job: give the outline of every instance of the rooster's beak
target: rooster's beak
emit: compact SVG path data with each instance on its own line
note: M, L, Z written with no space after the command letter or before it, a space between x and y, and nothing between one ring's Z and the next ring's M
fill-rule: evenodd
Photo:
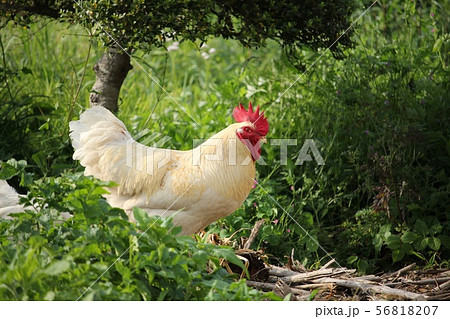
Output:
M267 143L267 141L265 137L263 137L260 139L261 143Z

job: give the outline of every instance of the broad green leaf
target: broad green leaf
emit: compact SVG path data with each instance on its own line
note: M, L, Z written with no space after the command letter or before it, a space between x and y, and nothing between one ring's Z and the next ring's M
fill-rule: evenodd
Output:
M151 221L147 213L147 212L140 208L136 207L133 208L133 213L134 217L138 224L139 225L147 226L146 225Z
M424 236L428 235L428 228L427 226L422 220L418 219L415 224L415 229L413 229L421 235Z
M403 250L397 249L396 249L392 251L392 255L393 263L395 263L403 259L405 254Z
M8 180L13 177L19 174L21 172L19 171L11 165L7 163L2 163L1 165L0 176L0 180Z
M317 251L318 247L318 245L317 240L312 238L308 236L306 243L306 247L307 251L312 252L313 252Z
M426 248L428 244L428 239L430 238L424 238L420 239L420 238L415 242L414 243L414 247L418 250L420 251Z
M391 235L386 239L386 243L388 247L392 250L400 249L402 245L402 243L400 237L397 235Z
M410 244L406 243L405 242L402 246L401 250L406 254L408 254L412 253L413 249L413 246Z
M60 260L50 264L44 271L45 274L52 276L58 275L70 269L70 262L66 260Z
M429 229L429 234L433 236L440 233L442 231L442 227L441 224L435 223L437 224L433 224Z
M411 244L415 241L417 240L418 236L414 233L410 231L406 231L401 237L401 241L405 243Z
M91 195L98 195L109 194L109 192L102 187L100 186L98 187L97 187L92 191Z
M358 272L359 271L365 273L368 267L368 262L364 259L359 259L357 263Z
M430 237L428 241L428 246L432 249L436 251L438 251L441 245L441 242L439 238L435 237Z
M149 284L152 284L155 277L155 273L150 267L147 271L147 279Z
M198 250L200 251L196 251L192 256L193 261L198 264L206 264L206 263L208 259L208 255L202 250Z
M376 234L373 240L373 244L375 249L375 251L380 252L381 249L383 245L383 239L381 235L380 234Z
M351 265L352 264L356 261L358 260L358 256L353 255L353 256L348 257L347 260L347 264Z

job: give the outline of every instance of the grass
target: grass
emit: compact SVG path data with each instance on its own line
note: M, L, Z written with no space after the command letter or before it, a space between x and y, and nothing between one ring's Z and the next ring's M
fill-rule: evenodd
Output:
M272 143L265 145L262 154L267 164L258 166L258 182L262 185L252 192L242 208L230 216L211 225L208 230L226 237L239 230L239 235L246 236L256 220L265 218L266 222L258 237L255 248L265 250L275 262L285 263L293 248L295 257L312 269L329 260L322 247L342 264L367 272L393 269L412 261L428 266L448 265L450 259L449 196L450 157L448 63L448 3L382 1L363 17L355 28L355 47L347 52L346 60L336 60L327 52L304 75L287 63L275 42L259 50L244 49L236 42L212 38L203 49L192 43L181 43L178 50L168 52L155 49L147 55L137 51L133 56L133 66L122 88L119 116L134 135L145 129L171 137L163 146L190 150L193 138L207 138L232 122L231 111L237 103L251 101L265 109L271 126L268 139L295 139L298 145L289 145L287 165L280 164L280 147ZM40 21L25 30L9 25L0 31L6 61L2 68L6 81L0 95L2 121L0 159L26 159L36 178L81 170L72 160L67 123L89 106L89 92L95 78L91 69L103 50L82 28ZM294 165L305 139L313 139L325 161L324 167L312 162ZM322 53L305 50L302 54L305 65L311 65ZM206 60L201 55L212 48L216 49ZM155 81L168 92L163 92ZM200 125L191 120L191 115Z

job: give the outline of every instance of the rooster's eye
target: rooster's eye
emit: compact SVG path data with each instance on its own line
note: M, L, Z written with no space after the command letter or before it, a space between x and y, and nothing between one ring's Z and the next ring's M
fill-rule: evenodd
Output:
M250 133L251 132L250 128L246 127L244 128L245 132Z

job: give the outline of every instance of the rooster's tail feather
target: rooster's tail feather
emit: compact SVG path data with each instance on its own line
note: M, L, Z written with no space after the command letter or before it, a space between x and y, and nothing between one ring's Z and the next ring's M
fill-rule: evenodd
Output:
M111 164L118 160L117 146L125 145L132 138L122 121L121 121L108 110L102 107L92 107L81 114L79 121L70 121L70 135L74 149L73 159L80 160L81 165L86 167L85 175L92 175L97 178L104 180L111 180L109 175Z
M24 206L19 203L19 195L14 188L10 186L5 180L0 180L0 218L7 218L8 215L12 213L16 213L20 212L24 210Z

